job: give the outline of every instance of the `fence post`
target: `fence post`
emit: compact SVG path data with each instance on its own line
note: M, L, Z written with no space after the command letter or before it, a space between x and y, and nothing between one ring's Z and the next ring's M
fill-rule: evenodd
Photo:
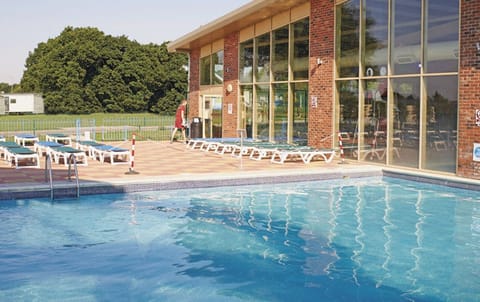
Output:
M77 141L80 141L81 131L81 124L80 119L76 119L76 137Z

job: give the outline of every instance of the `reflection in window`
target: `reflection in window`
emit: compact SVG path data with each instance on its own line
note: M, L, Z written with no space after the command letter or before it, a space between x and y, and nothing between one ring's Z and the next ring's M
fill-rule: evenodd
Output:
M274 100L274 142L287 142L288 126L288 84L273 84Z
M458 70L459 12L459 7L458 0L440 1L427 0L426 30L426 45L425 58L426 72L454 72Z
M417 0L393 0L393 4L392 49L392 64L393 74L417 74L420 70L420 63L421 25L421 11L422 13L421 1Z
M200 85L206 85L223 84L223 76L224 62L223 49L211 55L204 57L200 59Z
M338 77L358 77L359 39L359 17L360 7L359 0L349 0L337 6L337 51L336 50L337 56L336 60L338 68Z
M358 125L358 81L354 80L349 81L341 81L337 82L337 88L338 100L337 109L338 113L336 129L340 134L342 138L343 147L345 151L345 156L356 159L357 157L357 142L354 138Z
M248 138L252 138L253 132L253 85L241 85L240 88L240 115L241 113L240 120L240 124L241 122L240 129L246 129L247 135Z
M458 80L457 76L446 76L442 77L429 77L426 79L427 99L427 115L426 148L428 156L425 159L425 168L427 169L454 173L456 170L456 154L457 132L457 98Z
M213 79L212 84L222 84L223 82L224 59L224 54L223 50L220 51L212 55L213 70L212 75L213 73Z
M273 50L272 69L273 73L274 81L288 81L288 57L289 53L288 49L289 35L289 30L288 25L277 30L273 31Z
M203 85L210 85L211 83L211 60L210 56L208 56L200 59L200 84Z
M401 139L396 143L399 148L399 156L392 156L392 163L396 165L409 167L418 168L420 131L419 127L420 121L420 79L416 77L414 78L401 78L392 80L392 87L394 99L394 105L392 109L394 112L393 134L395 138Z
M270 92L269 85L256 85L256 97L257 95L256 104L256 128L256 136L253 137L263 140L269 140L270 135L269 134L269 113L270 115L269 104L270 104L269 97Z
M253 81L253 39L244 42L240 44L239 67L239 81L242 83L252 83Z
M277 28L271 32L263 33L239 44L239 80L241 84L239 108L240 112L241 126L245 126L249 137L261 140L293 143L306 143L307 133L308 103L309 53L309 18L304 18L293 23ZM288 80L296 80L295 84Z
M292 139L294 143L301 145L307 145L308 139L308 83L293 83L292 86L293 95L294 99L293 112L293 132Z
M387 72L388 39L388 0L364 0L365 14L364 26L365 28L364 42L365 46L364 64L365 68L364 73L365 76L386 76Z
M293 59L292 64L293 76L294 80L304 80L308 79L309 59L309 19L305 19L293 24Z
M388 135L387 130L387 111L388 85L386 79L377 79L375 80L369 80L365 81L364 108L364 116L363 123L358 127L359 131L354 134L355 139L359 141L360 151L360 159L385 163L387 156L387 139Z
M270 32L255 39L256 54L255 58L256 62L255 67L255 80L258 82L268 82L270 78Z

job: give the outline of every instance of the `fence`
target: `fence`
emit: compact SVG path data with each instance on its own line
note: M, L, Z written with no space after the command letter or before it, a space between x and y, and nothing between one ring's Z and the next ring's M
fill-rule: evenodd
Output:
M165 140L169 140L174 120L173 116L142 117L102 119L98 121L95 119L73 119L55 120L53 115L51 119L41 119L37 120L33 119L4 120L0 120L0 134L7 138L12 137L17 134L26 133L31 133L43 139L46 134L59 133L66 134L78 139L88 137L100 141L116 141L129 140L134 132L138 140L153 140L158 141Z

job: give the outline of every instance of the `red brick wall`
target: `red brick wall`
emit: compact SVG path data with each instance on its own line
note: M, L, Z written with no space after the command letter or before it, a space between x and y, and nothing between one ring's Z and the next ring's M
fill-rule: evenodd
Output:
M335 6L333 0L311 0L310 27L310 59L309 63L310 67L309 102L309 119L308 144L317 147L325 147L329 148L333 146L333 139L331 135L333 131L334 109L334 93L333 89L334 85L334 36L335 32L334 21L334 10ZM312 97L316 97L319 102L317 108L312 108ZM322 65L317 65L317 57L323 61Z
M198 117L200 111L199 107L200 93L199 68L200 58L200 49L195 49L190 52L190 69L189 73L190 73L189 85L188 108L188 119L192 121L192 117Z
M236 137L237 135L236 131L238 126L237 122L238 118L238 98L239 94L238 87L238 58L239 52L238 48L239 44L239 36L238 32L229 35L224 38L224 79L223 118L223 137ZM229 93L226 88L229 84L233 86L233 91ZM233 110L231 115L228 112L228 105L230 104Z
M480 143L480 127L475 125L475 109L480 109L480 51L477 50L476 43L480 43L480 0L461 0L460 56L459 85L459 117L458 140L458 164L457 175L464 177L480 179L480 162L473 162L473 143Z

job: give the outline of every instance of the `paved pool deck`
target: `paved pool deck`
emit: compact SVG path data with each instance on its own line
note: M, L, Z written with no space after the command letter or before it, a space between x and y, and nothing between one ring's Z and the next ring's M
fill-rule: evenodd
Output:
M315 160L306 165L302 161L286 162L282 164L275 164L266 159L257 161L244 157L240 159L227 154L222 155L188 148L182 142L173 142L136 141L133 170L129 163L113 165L109 163L101 163L97 160L89 159L87 166L78 166L80 194L111 193L166 189L174 189L228 185L236 185L329 179L336 179L387 175L478 190L480 181L462 179L447 175L434 175L412 171L388 168L351 161L342 162L337 156L330 164L322 160ZM45 158L41 158L40 168L29 168L17 169L10 167L5 161L0 161L0 200L51 196L50 184L45 177ZM76 182L68 179L68 166L52 163L54 195L60 197L75 195ZM131 141L109 143L121 148L131 150Z

